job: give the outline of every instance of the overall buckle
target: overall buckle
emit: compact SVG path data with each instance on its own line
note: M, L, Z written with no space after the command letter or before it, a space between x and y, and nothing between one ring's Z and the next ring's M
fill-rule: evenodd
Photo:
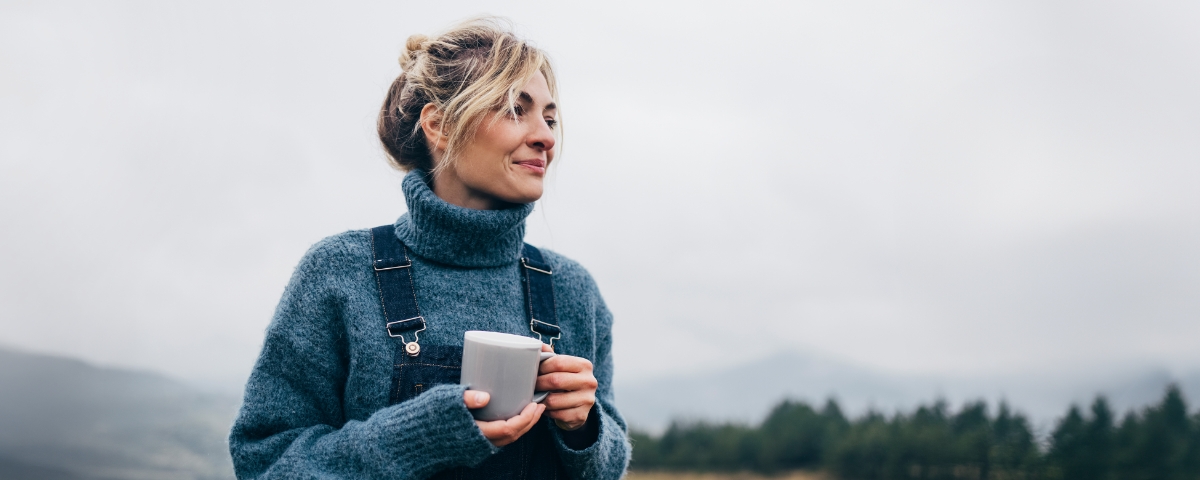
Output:
M426 323L422 315L408 319L386 323L387 331L389 336L395 338L399 338L404 347L405 353L411 356L416 356L420 353L419 338L418 334L426 329ZM406 342L402 333L416 327L418 324L420 328L412 332L414 339L412 342Z
M535 319L531 319L530 326L532 332L538 335L539 340L553 348L553 341L561 338L561 328L556 325ZM544 333L546 337L550 340L547 342L543 335Z

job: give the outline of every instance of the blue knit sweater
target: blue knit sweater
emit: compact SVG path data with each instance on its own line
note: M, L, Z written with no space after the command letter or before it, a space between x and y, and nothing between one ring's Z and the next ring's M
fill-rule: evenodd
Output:
M498 450L481 433L463 403L463 386L442 384L398 405L387 406L396 338L388 337L373 272L369 230L354 230L327 238L314 245L298 264L267 330L264 345L246 387L244 401L230 436L230 449L238 478L364 478L421 479L447 468L476 465ZM418 301L428 329L419 335L422 345L461 345L466 330L488 330L531 336L525 315L518 262L524 235L524 222L533 204L502 210L472 210L448 204L433 193L420 172L412 172L402 182L409 211L395 223L395 232L414 254L412 271ZM592 278L581 265L543 248L545 259L552 267L558 320L564 335L555 345L558 352L591 359L599 386L590 422L599 432L593 443L576 450L555 427L539 426L553 430L558 453L566 470L577 479L619 479L626 469L630 450L624 421L613 406L610 315Z

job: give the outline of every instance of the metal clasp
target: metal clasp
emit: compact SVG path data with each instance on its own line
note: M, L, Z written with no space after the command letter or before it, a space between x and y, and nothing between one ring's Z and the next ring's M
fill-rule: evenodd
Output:
M425 321L423 317L419 316L408 319L387 323L387 331L389 336L393 338L399 338L404 347L406 354L415 357L420 353L419 338L418 334L426 329ZM421 323L421 328L413 332L414 340L411 342L405 342L403 334L393 334L391 329L393 325L402 324L416 319L420 319Z
M538 335L539 341L546 343L553 349L553 341L561 338L561 328L556 325L534 319L531 319L530 327L532 332ZM554 336L549 338L549 343L544 339L542 333L539 332L534 328L535 324L540 324L552 327L559 332Z
M532 270L549 275L552 275L552 272L548 270L544 270L530 265L526 260L527 259L523 257L520 259L523 267Z
M405 257L403 263L395 263L395 261L391 259L381 259L373 262L373 269L376 271L383 271L407 268L411 267L412 263L407 257Z

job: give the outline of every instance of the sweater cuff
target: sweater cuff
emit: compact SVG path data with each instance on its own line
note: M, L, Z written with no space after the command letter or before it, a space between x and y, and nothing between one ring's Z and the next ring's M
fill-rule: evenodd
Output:
M626 433L619 423L606 413L603 407L597 402L589 416L589 422L594 412L596 423L596 439L584 449L573 449L566 442L560 429L552 428L560 458L568 472L572 472L574 478L608 478L610 473L614 479L620 477L623 473L629 453L629 445L626 439Z
M439 385L410 400L378 412L380 421L367 430L367 443L373 446L375 459L366 459L388 464L391 468L381 469L393 473L392 478L423 478L452 467L477 465L498 450L483 436L463 400L464 385Z

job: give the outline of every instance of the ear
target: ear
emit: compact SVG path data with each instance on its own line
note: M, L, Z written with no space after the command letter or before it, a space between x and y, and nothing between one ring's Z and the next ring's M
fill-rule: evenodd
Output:
M432 154L437 153L444 152L448 145L449 138L443 130L441 113L434 104L428 103L423 107L419 121L426 139L426 143Z

